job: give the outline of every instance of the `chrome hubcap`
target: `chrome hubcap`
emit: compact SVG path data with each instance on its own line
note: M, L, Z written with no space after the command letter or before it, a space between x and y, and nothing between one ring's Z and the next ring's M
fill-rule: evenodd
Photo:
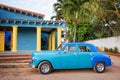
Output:
M41 70L44 74L45 73L49 72L50 68L51 67L47 64L42 64L41 66Z
M101 72L102 71L104 70L104 64L103 63L99 63L97 66L97 70Z

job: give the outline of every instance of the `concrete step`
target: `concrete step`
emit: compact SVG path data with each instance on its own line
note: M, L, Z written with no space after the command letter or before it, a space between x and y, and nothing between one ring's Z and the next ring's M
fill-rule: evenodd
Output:
M0 60L30 60L32 58L28 57L23 57L25 56L21 57L14 57L10 56L12 57L0 57Z
M29 63L31 60L31 54L0 54L0 63Z
M0 57L21 57L23 56L26 57L24 56L31 57L31 54L0 54Z
M31 54L19 54L15 53L17 54L0 54L0 68L28 68L29 67L29 63L31 60Z
M28 63L32 60L0 60L0 63Z
M0 68L29 68L29 63L0 63Z

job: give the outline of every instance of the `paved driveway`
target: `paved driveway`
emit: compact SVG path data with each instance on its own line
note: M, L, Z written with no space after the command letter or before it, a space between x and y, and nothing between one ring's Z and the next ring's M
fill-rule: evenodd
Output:
M37 69L27 68L14 68L4 69L0 69L0 80L120 80L120 57L111 56L111 57L113 61L113 66L112 66L108 68L107 69L105 73L100 73L102 74L96 73L91 69L74 70L58 70L53 72L53 73L46 75L39 74L37 71Z

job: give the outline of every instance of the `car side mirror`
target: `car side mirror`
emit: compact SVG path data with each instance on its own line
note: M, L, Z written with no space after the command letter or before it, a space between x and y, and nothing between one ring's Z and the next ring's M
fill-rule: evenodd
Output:
M67 53L67 51L63 51L63 53Z

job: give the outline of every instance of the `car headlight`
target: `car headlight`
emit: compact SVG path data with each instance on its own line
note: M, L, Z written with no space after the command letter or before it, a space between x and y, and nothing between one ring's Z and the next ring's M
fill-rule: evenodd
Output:
M32 60L38 59L36 57L32 57Z

